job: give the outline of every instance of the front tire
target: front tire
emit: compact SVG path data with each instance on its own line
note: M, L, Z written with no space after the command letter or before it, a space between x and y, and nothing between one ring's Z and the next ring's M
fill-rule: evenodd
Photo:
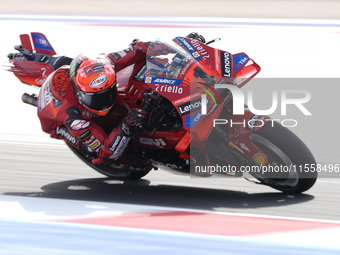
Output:
M140 179L149 173L152 169L152 167L145 167L141 169L136 169L126 166L119 166L112 163L108 164L109 165L104 164L92 165L92 160L84 155L83 153L72 146L66 143L69 148L71 149L74 154L89 166L98 172L110 178L110 179L119 180L138 180Z
M273 124L267 123L264 127L250 135L250 138L254 144L262 150L268 157L268 165L277 166L285 166L289 171L275 176L275 172L269 175L261 173L252 175L266 185L286 193L300 193L306 191L312 187L316 181L318 172L307 166L316 166L316 162L312 154L306 145L292 132L277 122L273 122Z

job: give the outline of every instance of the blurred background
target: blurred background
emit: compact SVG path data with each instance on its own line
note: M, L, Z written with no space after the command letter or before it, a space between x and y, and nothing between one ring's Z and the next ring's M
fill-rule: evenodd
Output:
M145 0L141 1L137 0L71 0L32 0L34 1L18 0L14 1L8 0L1 0L0 12L7 13L46 13L61 14L82 14L86 15L90 14L117 15L132 15L147 16L151 15L164 16L173 16L236 17L255 17L278 18L314 18L333 19L340 18L340 0L164 0L160 1L150 0Z

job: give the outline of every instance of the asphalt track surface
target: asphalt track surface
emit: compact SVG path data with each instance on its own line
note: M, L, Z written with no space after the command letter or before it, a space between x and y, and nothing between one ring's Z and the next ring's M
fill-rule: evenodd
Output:
M330 220L339 220L340 210L339 202L340 188L340 179L320 178L314 187L306 193L294 196L282 194L268 187L253 184L243 179L227 179L223 178L199 179L175 175L161 170L152 172L140 181L128 181L124 183L120 181L109 181L104 177L94 171L72 155L67 147L62 145L49 146L29 144L25 144L13 142L5 143L2 140L0 152L1 158L0 164L1 172L0 192L5 195L83 200L145 205L152 205L168 207L177 207L185 209L194 209L255 214Z

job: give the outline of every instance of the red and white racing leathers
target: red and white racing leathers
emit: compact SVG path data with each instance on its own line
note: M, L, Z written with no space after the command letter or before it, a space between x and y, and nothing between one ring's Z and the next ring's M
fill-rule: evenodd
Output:
M111 110L106 116L102 117L94 115L88 110L79 104L74 92L70 79L69 72L69 67L64 67L60 68L51 74L41 88L38 100L38 116L40 120L43 131L49 133L53 138L64 139L65 141L78 149L84 148L100 159L105 158L109 158L115 160L122 158L123 153L128 144L130 137L124 130L120 124L122 120L127 113L125 109L123 109L116 105ZM110 61L116 72L117 72L132 64L145 60L146 53L148 44L140 41L131 44L127 49L105 55L104 57ZM103 130L106 123L111 125L116 122L116 127L112 130ZM110 114L113 110L115 114Z

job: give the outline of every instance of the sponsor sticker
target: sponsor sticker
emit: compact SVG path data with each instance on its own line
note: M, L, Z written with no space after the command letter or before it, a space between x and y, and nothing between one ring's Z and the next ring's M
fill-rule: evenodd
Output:
M198 93L195 93L195 94L182 98L174 102L175 106L176 105L180 104L185 103L200 96L202 94Z
M74 120L71 124L70 126L72 130L76 130L74 131L85 129L89 127L90 125L90 121L84 120Z
M201 119L202 115L200 112L189 116L185 118L185 126L191 128L195 128L200 119Z
M194 54L196 54L198 56L203 57L204 60L206 60L211 57L210 56L206 50L204 44L203 44L199 41L195 39L194 40L190 40L192 41L190 42L193 47L194 47L197 52L196 52L192 55L196 58Z
M259 152L260 153L258 153L253 156L254 163L255 162L260 165L264 165L268 163L268 159L266 155Z
M183 92L183 88L178 86L165 85L155 84L155 91L160 92L165 92L175 94L182 94Z
M49 43L44 35L39 33L32 33L31 36L32 36L32 40L36 49L42 49L52 51L54 51L52 47Z
M123 153L128 144L128 143L130 139L131 138L129 138L125 136L123 136L119 144L114 152L112 156L109 157L115 160L119 158Z
M219 55L219 52L216 48L215 50L215 56L216 70L221 70L221 59Z
M118 54L122 57L126 56L128 54L124 51L118 51L117 54Z
M143 81L147 70L147 66L145 65L143 65L139 71L138 71L134 77L135 80L139 81Z
M55 134L58 135L62 136L64 138L69 142L74 145L76 145L78 140L73 136L69 133L67 129L63 127L57 127L55 130Z
M122 137L121 135L117 134L113 140L113 141L110 146L109 149L111 152L114 152L116 149Z
M47 80L43 85L41 89L40 94L38 98L38 103L39 111L41 111L43 109L52 101L53 97L49 89L50 84L52 76L49 76Z
M231 77L231 70L232 62L230 53L226 52L221 52L221 67L222 75L225 77Z
M200 110L201 108L202 103L200 98L195 100L194 100L178 106L179 111L182 116L186 115L197 110Z
M145 83L161 84L170 85L178 86L182 83L183 79L175 79L167 78L151 77L145 77L144 82L145 80Z
M155 146L159 148L163 148L165 145L166 147L166 145L165 141L161 138L150 138L140 137L139 140L140 143L146 145Z
M183 75L181 76L185 75L188 70L190 70L190 67L195 63L197 62L193 59L189 60L191 61L188 61L181 71L180 74L181 75Z
M101 144L98 140L95 140L93 143L88 146L91 150L95 150L98 149Z
M94 87L92 88L98 87L106 83L104 82L107 82L108 78L108 76L107 75L101 75L97 77L90 82L90 87Z
M192 55L196 58L200 57L199 53L197 52L193 52Z
M116 61L117 61L121 59L121 56L119 54L115 53L111 53L110 56L111 54Z
M124 49L124 52L128 53L132 51L133 49L133 47L131 46L127 47L129 48Z
M90 136L90 137L83 141L82 141L85 146L88 146L94 142L96 138L95 137L92 133Z
M236 73L243 65L247 63L249 59L250 58L246 56L246 55L242 53L243 54L240 54L234 55L234 69Z
M152 78L150 77L145 77L145 83L151 83L152 82Z
M86 139L88 137L90 137L88 136L92 133L91 132L90 130L86 130L85 132L78 136L77 135L77 139L82 140Z
M183 37L176 37L177 40L182 43L182 44L190 53L198 62L201 58L201 56L193 46Z

